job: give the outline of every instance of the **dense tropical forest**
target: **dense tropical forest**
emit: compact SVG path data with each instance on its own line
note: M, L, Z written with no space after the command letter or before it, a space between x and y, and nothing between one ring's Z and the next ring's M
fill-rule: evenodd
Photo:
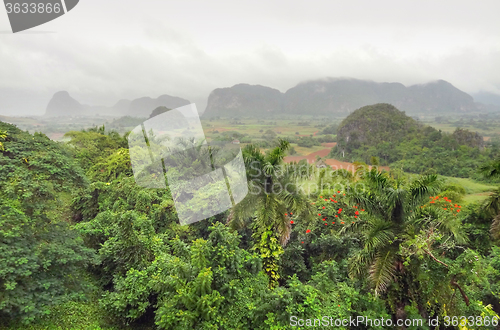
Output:
M485 148L479 135L458 128L452 135L420 124L388 105L378 105L357 110L340 124L321 127L319 136L281 138L277 133L261 130L266 144L242 144L249 188L248 197L228 211L191 225L180 226L170 189L139 188L133 176L126 134L102 126L65 133L66 142L55 142L42 133L31 134L10 124L0 123L0 329L302 329L310 327L340 329L497 329L500 301L500 153L498 146ZM337 134L338 145L330 154L358 160L356 170L321 168L306 162L284 162L301 141L306 146L325 136ZM437 174L478 179L498 187L481 202L463 204L466 188ZM387 320L383 326L368 322L335 324L336 320ZM390 172L367 167L361 162L391 166ZM303 183L313 183L316 189L303 190ZM410 320L397 326L397 320Z

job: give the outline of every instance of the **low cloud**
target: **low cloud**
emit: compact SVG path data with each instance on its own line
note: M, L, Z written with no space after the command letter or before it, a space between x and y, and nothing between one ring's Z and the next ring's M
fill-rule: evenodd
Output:
M356 12L351 5L338 2L320 7L301 9L299 3L292 3L281 12L263 10L264 4L244 2L238 5L225 1L223 7L195 2L184 3L177 8L168 8L160 1L152 1L151 5L158 5L159 11L141 9L137 3L127 2L113 15L105 16L102 11L121 2L113 1L100 7L101 13L88 20L100 2L88 0L66 18L47 27L57 32L49 34L0 34L0 89L20 89L50 96L58 90L66 90L82 103L110 105L122 98L130 99L145 96L156 97L163 93L185 98L197 103L199 109L204 109L208 95L213 89L243 83L266 85L284 91L302 81L327 77L350 77L377 81L400 82L407 85L441 79L446 80L470 94L482 90L500 93L500 42L493 30L499 23L490 21L492 9L478 4L478 14L469 13L469 21L462 21L459 9L439 5L426 17L407 17L406 22L402 14L411 15L411 7L393 9L393 13L383 12ZM336 12L328 16L328 10L342 11L342 5L347 18ZM201 10L187 15L190 5ZM378 6L390 8L391 2L386 0ZM375 6L370 2L365 2L366 9ZM7 25L0 19L0 30ZM380 21L376 22L372 15L379 15ZM91 25L87 28L82 27L83 21ZM0 98L0 114L4 114ZM241 12L230 12L240 7ZM392 22L385 19L394 16Z

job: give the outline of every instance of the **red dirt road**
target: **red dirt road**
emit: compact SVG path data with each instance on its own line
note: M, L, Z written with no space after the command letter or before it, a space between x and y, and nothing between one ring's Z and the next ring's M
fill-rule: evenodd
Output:
M285 157L284 161L288 163L294 161L298 162L299 161L303 159L307 159L309 163L312 163L316 161L316 156L318 156L322 158L327 156L330 152L332 147L333 148L336 144L337 143L323 143L322 145L328 148L324 149L311 153L306 156L289 156Z
M316 156L323 158L327 156L330 152L331 148L337 144L335 143L324 143L323 146L328 147L327 149L323 149L309 154L306 156L288 156L283 159L287 163L294 162L298 162L306 158L309 164L313 164L316 160ZM355 172L355 166L353 163L345 162L339 160L333 159L325 159L324 161L327 165L331 166L333 170L343 169ZM388 171L391 169L386 166L379 166L379 169L382 170ZM369 166L369 170L371 170L372 166Z

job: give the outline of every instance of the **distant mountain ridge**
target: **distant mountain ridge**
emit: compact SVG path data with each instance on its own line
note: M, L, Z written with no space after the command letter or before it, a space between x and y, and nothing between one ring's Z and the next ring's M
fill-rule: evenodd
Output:
M332 115L343 117L362 106L379 103L389 103L410 114L425 114L440 115L448 113L491 112L500 111L500 95L483 92L477 93L472 96L460 90L444 80L440 80L420 85L406 86L400 83L380 83L371 81L345 78L330 78L303 82L283 93L276 89L260 85L238 84L231 87L214 89L210 94L203 117L229 117L262 116L288 114ZM94 116L98 115L118 117L127 116L147 118L155 108L162 106L172 109L192 103L182 98L163 94L157 98L145 97L132 100L122 99L112 106L93 106L80 103L64 90L54 94L46 107L45 117L68 116ZM23 114L38 107L41 102L46 104L42 95L5 89L0 89L0 109L14 114L18 111ZM22 108L15 111L17 104Z
M54 94L52 98L49 102L46 109L45 116L50 117L90 116L94 116L98 115L119 117L126 116L148 118L154 109L162 106L172 109L187 105L192 102L181 98L168 95L162 95L155 99L150 97L144 97L132 100L120 100L112 107L84 105L71 97L67 91L61 91Z
M455 87L448 82L441 80L419 85L414 85L407 87L399 83L381 83L355 79L340 78L336 79L315 80L301 83L283 93L275 89L259 85L239 84L229 88L220 88L213 91L209 96L206 110L203 117L223 116L240 117L245 116L273 114L298 114L329 115L333 114L346 115L363 106L379 103L389 103L410 114L436 114L456 112L460 113L490 111L500 111L500 106L480 104L474 101L473 97Z

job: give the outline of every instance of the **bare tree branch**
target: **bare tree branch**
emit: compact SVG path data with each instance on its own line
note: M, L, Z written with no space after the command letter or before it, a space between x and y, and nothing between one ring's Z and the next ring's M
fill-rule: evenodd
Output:
M426 249L423 249L423 251L427 254L435 261L443 265L448 268L449 266L445 263L437 259L431 252Z

